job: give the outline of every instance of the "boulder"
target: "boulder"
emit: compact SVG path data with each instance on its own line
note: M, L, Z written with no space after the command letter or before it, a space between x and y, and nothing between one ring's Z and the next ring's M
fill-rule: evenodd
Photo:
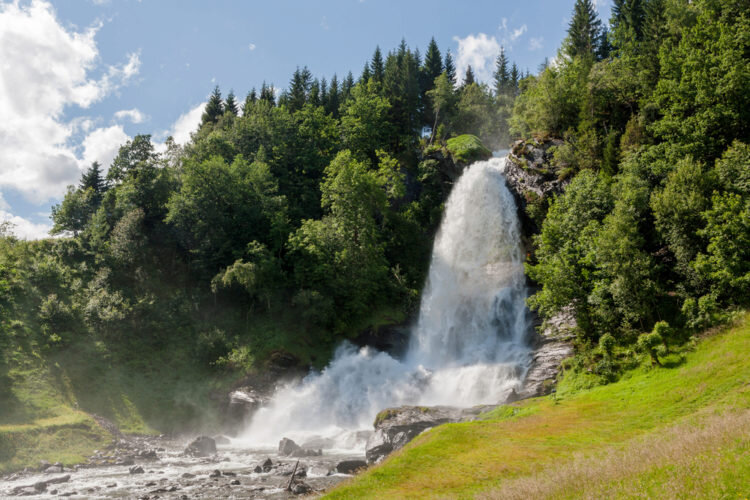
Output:
M210 473L209 474L209 478L217 478L221 477L222 474L220 470L215 470Z
M206 457L215 454L217 450L215 440L206 436L201 436L197 438L187 446L184 453L187 455L197 457Z
M145 473L144 469L140 466L133 466L129 468L129 473L132 474L141 474Z
M318 456L322 455L322 450L314 450L302 448L292 440L284 437L279 443L279 456L286 456L296 458L301 458L305 457Z
M477 407L464 409L460 408L442 406L432 407L410 406L385 409L379 413L375 421L375 431L367 441L365 453L368 464L377 463L390 453L402 447L423 431L438 425L446 423L472 420L480 413L492 407Z
M291 489L292 493L296 495L301 495L309 493L313 490L310 486L303 482L299 482L293 485Z
M338 463L335 469L337 473L346 474L353 474L362 469L367 468L367 462L363 460L345 460Z

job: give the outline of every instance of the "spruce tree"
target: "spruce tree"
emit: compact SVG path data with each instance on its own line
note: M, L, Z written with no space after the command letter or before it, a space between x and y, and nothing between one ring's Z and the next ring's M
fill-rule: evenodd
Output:
M229 93L224 104L224 111L232 114L236 116L238 115L239 111L235 96L232 89Z
M429 44L421 71L423 76L423 83L422 87L424 92L425 92L434 88L434 81L444 71L442 56L433 36Z
M372 72L371 72L369 63L365 63L362 73L358 82L366 85L369 80L370 80L372 76Z
M349 98L352 89L354 85L354 80L353 75L351 71L349 71L346 77L342 83L342 90L341 95L342 93L341 103L345 102Z
M509 82L510 94L515 96L518 92L519 84L521 77L519 70L515 62L514 61L511 68L509 78Z
M565 52L570 58L583 57L593 59L595 58L600 40L601 22L598 17L592 0L576 0L573 15L568 28L568 35L564 43Z
M272 106L275 105L275 91L273 85L267 85L265 80L262 85L259 100L269 102Z
M468 65L466 71L464 78L463 86L465 87L475 83L475 79L473 71L470 65Z
M449 49L445 56L444 69L447 75L450 82L454 85L457 83L456 78L456 70L455 65Z
M371 64L370 65L372 73L373 80L379 83L383 83L385 68L384 63L381 51L381 49L377 46L374 53Z
M494 77L495 95L498 96L509 94L510 75L508 67L508 60L503 46L501 47L500 53L496 59Z
M337 76L338 75L334 74L331 80L328 95L326 112L331 114L335 117L339 117L339 105L341 98Z
M99 162L94 161L89 169L86 170L82 175L79 187L83 192L88 189L92 189L94 194L93 201L97 207L108 187L101 170Z
M224 111L221 93L218 85L216 85L207 103L202 117L201 126L202 126L208 123L216 123L221 115L222 116Z
M317 78L313 80L310 89L308 100L309 103L316 107L320 105L321 101L320 87L320 83Z

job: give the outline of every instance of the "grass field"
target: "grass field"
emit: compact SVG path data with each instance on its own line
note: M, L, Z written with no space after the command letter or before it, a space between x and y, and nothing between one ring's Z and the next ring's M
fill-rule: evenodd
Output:
M750 316L745 314L731 327L703 339L694 352L666 357L663 368L653 368L647 362L615 383L583 391L565 389L578 386L568 373L557 395L520 402L500 408L481 421L444 425L426 432L389 459L329 493L328 498L504 498L748 498L750 490Z

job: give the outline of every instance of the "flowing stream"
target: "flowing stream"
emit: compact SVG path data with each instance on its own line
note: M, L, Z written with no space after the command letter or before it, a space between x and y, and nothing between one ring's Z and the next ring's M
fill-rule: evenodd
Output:
M300 382L279 389L269 405L259 410L236 444L275 447L282 436L301 441L323 437L340 449L363 449L363 436L358 430L371 429L375 415L384 408L402 405L439 405L468 406L502 402L512 390L520 386L530 363L530 349L527 344L528 320L525 304L526 291L519 223L514 199L504 181L505 158L493 158L470 166L457 181L447 201L443 220L435 240L428 280L422 298L418 323L412 330L408 352L401 360L368 347L358 349L348 343L339 347L332 362L321 373L312 373Z

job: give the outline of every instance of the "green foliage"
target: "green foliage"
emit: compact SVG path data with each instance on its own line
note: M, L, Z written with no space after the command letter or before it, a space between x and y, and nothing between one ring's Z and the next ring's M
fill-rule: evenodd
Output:
M484 160L491 157L491 153L475 135L465 134L449 139L446 143L446 147L455 161L464 164L469 164L475 161Z
M637 346L642 351L650 356L652 363L661 366L656 350L658 346L662 345L664 341L662 336L655 330L654 332L641 334L638 338Z

